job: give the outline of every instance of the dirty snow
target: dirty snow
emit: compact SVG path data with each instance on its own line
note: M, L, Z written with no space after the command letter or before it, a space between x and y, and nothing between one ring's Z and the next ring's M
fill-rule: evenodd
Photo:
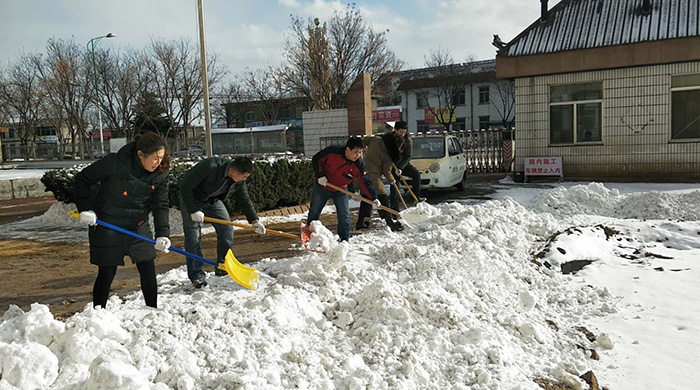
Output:
M695 190L667 185L665 193L627 193L595 183L538 189L534 202L519 203L510 197L469 206L453 203L426 205L404 212L414 217L410 228L397 234L386 229L353 237L349 243L337 243L331 231L316 225L313 241L325 245L326 253L309 252L286 259L265 259L255 265L261 272L260 286L255 292L241 288L228 278L209 277L209 287L191 291L184 266L159 276L159 309L145 308L140 292L123 299L112 295L106 310L87 307L64 322L55 321L45 305L34 304L27 314L12 306L0 320L0 389L31 388L70 389L114 388L129 389L187 389L222 388L265 389L307 388L376 389L539 389L533 377L584 389L588 387L578 376L591 369L602 385L614 389L693 389L700 345L700 299L697 281L700 277L700 229ZM562 275L560 265L580 260L591 261L579 273ZM596 338L589 340L579 327L586 327ZM590 359L592 349L599 355L599 360ZM520 191L516 185L506 191Z

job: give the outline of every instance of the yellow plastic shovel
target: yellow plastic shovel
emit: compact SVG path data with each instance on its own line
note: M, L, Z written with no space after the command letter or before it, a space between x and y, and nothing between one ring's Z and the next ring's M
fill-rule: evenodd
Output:
M228 274L235 282L244 287L250 289L256 289L259 281L259 270L245 266L238 261L230 249L227 252L224 263L220 264L195 254L190 253L178 248L170 246L169 250L183 255L193 259L213 266L219 269L225 270ZM155 245L155 240L150 238L120 227L97 219L97 224L104 227L121 233L150 243ZM80 218L79 213L73 211L68 213L71 216L78 219Z

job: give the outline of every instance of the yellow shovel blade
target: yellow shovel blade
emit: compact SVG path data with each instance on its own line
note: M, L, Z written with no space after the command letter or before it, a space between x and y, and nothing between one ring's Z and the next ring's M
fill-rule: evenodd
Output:
M235 282L244 287L253 290L257 288L259 279L259 273L257 269L248 267L240 263L236 258L230 249L229 250L225 258L225 262L219 265L219 269L225 270L228 274Z

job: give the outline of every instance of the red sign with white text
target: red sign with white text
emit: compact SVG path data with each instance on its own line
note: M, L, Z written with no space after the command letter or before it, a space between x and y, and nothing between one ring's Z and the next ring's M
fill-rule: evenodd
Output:
M563 166L562 157L530 157L525 159L524 163L525 173L526 176L544 176L546 175L563 176Z
M399 108L392 108L388 109L378 109L372 111L372 123L383 122L395 122L401 120L401 112Z

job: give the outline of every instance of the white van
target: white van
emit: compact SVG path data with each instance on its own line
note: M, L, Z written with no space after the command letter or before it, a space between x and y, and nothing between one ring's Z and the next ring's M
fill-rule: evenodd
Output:
M450 135L437 135L413 136L413 149L411 163L421 174L421 188L429 189L434 188L448 188L454 186L460 191L464 190L464 185L467 168L467 163L466 154L463 150L457 137ZM411 180L407 176L406 180Z

